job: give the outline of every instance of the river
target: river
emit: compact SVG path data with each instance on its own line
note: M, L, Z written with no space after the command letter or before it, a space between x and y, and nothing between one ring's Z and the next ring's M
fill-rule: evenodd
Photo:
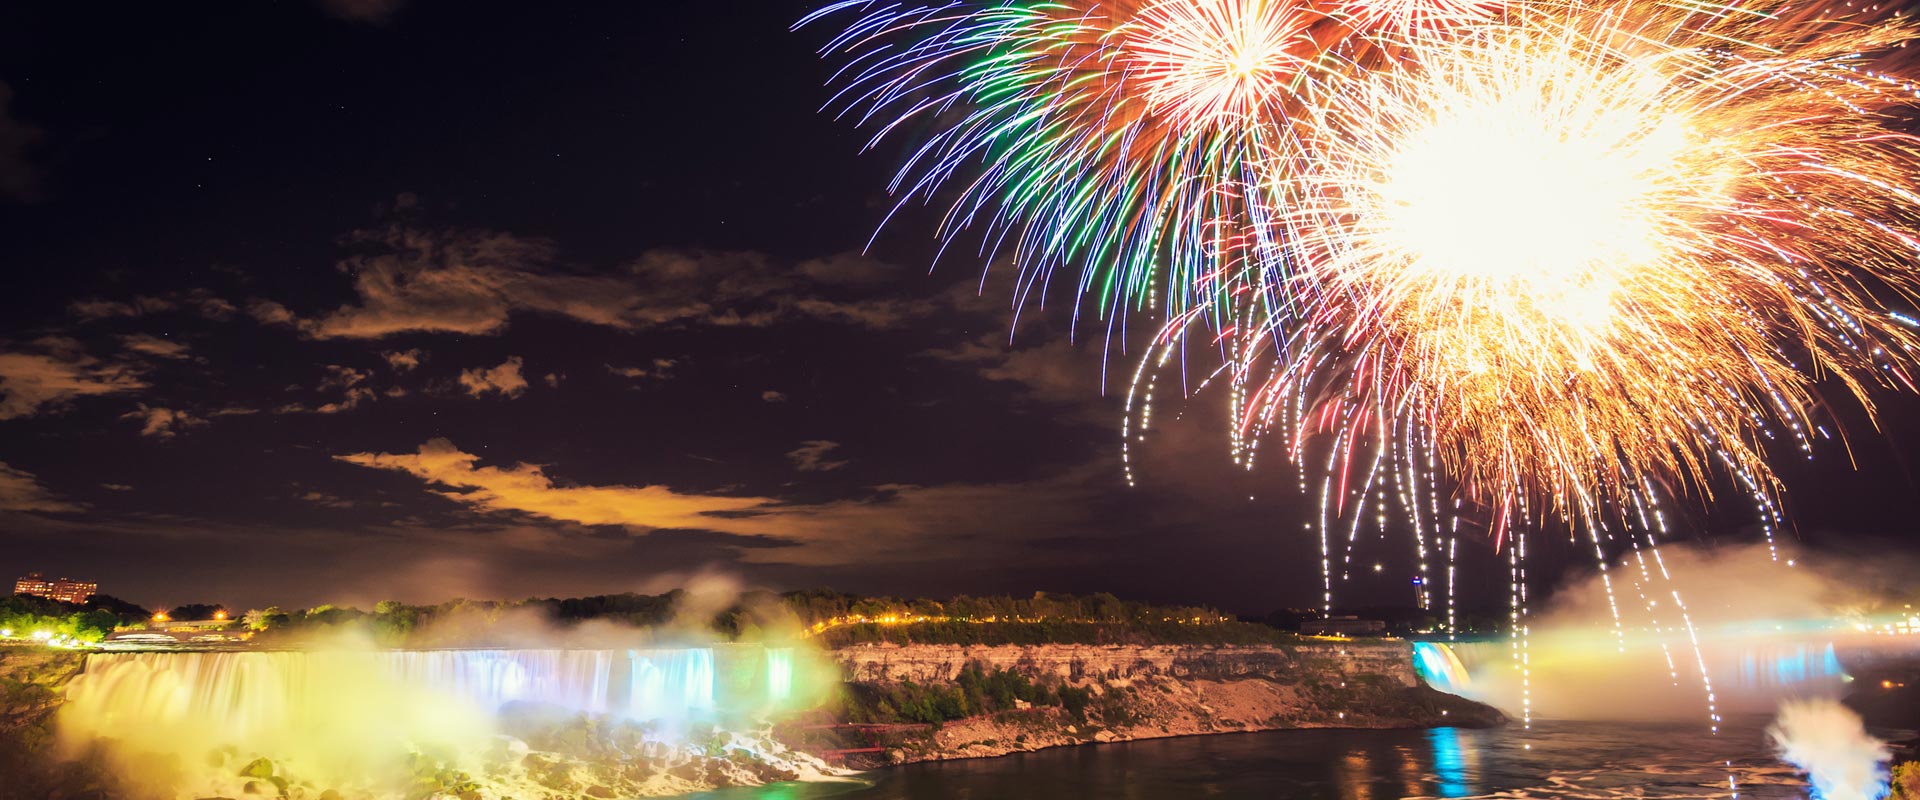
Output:
M1765 718L1731 719L1717 736L1697 724L1537 721L1530 731L1515 725L1493 730L1301 730L1193 737L1046 750L1000 758L927 763L865 773L854 782L838 784L787 784L697 794L703 800L801 800L832 797L841 800L1185 800L1192 798L1387 800L1394 798L1806 798L1805 782L1774 758L1764 734Z

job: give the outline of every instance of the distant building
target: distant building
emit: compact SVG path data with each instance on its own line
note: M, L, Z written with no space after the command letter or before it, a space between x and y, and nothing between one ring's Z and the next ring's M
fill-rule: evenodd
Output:
M1386 624L1383 620L1363 619L1350 615L1304 620L1301 624L1301 633L1305 635L1318 636L1383 636L1386 632Z
M41 573L36 573L17 579L14 590L15 595L26 595L46 598L70 604L84 604L89 597L97 593L98 587L97 583L91 582L75 581L64 577L53 581L46 580Z

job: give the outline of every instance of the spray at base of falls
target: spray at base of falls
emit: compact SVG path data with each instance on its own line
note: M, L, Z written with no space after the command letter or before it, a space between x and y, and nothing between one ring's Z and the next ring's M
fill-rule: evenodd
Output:
M760 736L751 735L768 717L814 704L837 677L830 664L791 649L740 645L646 650L507 650L117 653L93 655L69 688L59 727L63 743L74 753L104 739L141 784L175 786L182 794L232 792L236 781L290 783L316 794L329 788L370 791L419 782L428 771L444 784L492 795L548 788L601 786L624 793L690 791L711 785L806 777L820 766Z
M1829 700L1783 702L1777 719L1767 732L1782 758L1807 773L1815 800L1878 800L1889 793L1887 762L1892 758L1888 744L1867 734L1859 716L1839 703Z

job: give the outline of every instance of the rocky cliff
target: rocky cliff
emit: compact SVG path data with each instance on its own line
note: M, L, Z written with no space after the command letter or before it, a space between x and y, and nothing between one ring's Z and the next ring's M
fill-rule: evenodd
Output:
M1185 678L1235 679L1259 677L1275 680L1370 676L1406 687L1417 686L1410 643L1395 641L1344 642L1314 642L1295 645L1111 645L969 646L923 645L868 645L837 649L833 654L851 681L951 681L971 662L990 668L1021 670L1033 676L1049 675L1070 680L1110 680L1154 676Z
M1480 726L1499 724L1504 718L1494 709L1425 687L1415 675L1410 644L1392 641L1312 642L1291 645L1205 646L1089 646L1079 645L1001 646L876 645L845 648L834 652L852 685L953 683L970 664L991 671L1012 671L1036 680L1089 692L1094 699L1079 709L1028 706L926 726L897 726L863 730L864 741L845 741L853 765L992 756L1064 745L1186 735L1314 727L1423 727L1445 725Z

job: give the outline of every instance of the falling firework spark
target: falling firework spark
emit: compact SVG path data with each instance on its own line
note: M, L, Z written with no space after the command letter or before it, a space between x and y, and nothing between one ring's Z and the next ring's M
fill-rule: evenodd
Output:
M1779 490L1766 448L1779 433L1810 451L1818 376L1836 377L1869 411L1871 386L1912 386L1910 369L1920 337L1884 309L1881 296L1906 297L1915 287L1918 142L1890 127L1888 113L1914 100L1912 86L1862 70L1855 53L1886 51L1909 36L1905 24L1857 26L1732 15L1706 19L1635 9L1512 25L1488 25L1416 42L1417 71L1360 73L1333 95L1309 133L1310 165L1289 164L1273 181L1288 229L1290 285L1314 298L1305 336L1249 401L1249 423L1275 423L1294 394L1317 398L1295 438L1330 425L1377 454L1395 452L1393 420L1412 420L1431 437L1444 473L1505 525L1523 502L1578 526L1629 507L1648 484L1710 496L1710 476L1721 469L1763 498Z

